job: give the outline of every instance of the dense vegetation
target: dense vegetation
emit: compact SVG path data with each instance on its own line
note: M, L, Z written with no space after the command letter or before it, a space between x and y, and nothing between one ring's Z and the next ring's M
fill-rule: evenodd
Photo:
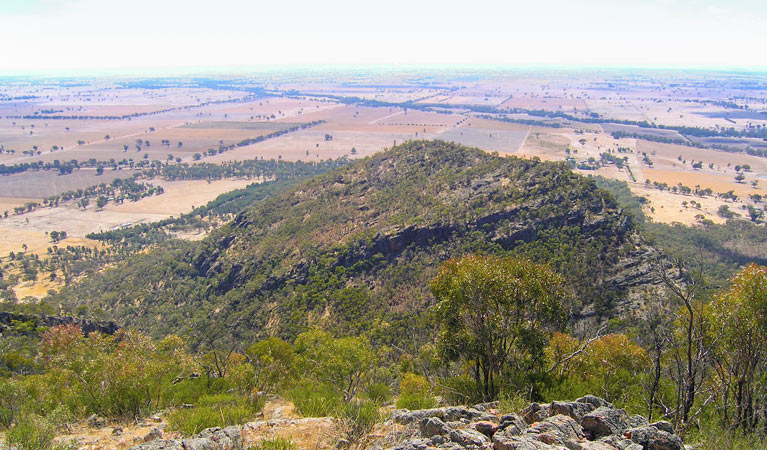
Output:
M430 320L424 312L434 301L427 284L442 260L477 251L500 255L510 251L561 270L579 303L570 306L578 311L586 304L606 316L631 288L616 272L622 259L639 258L642 251L631 222L608 195L589 180L572 173L564 165L495 156L444 142L411 142L316 178L247 209L199 244L174 246L136 255L121 264L58 293L51 299L73 308L82 305L92 310L108 311L126 325L135 326L158 337L172 331L188 337L196 345L244 340L274 334L289 340L316 324L341 334L375 331L383 342L402 342L412 325Z
M148 334L133 330L110 336L83 333L75 327L42 328L32 323L13 323L2 336L4 377L0 382L0 416L12 439L37 437L64 422L93 413L124 421L170 406L169 425L189 435L204 427L249 421L264 403L258 392L277 393L291 400L303 416L339 416L347 438L355 442L380 418L378 406L394 401L397 407L414 409L435 406L438 395L451 404L500 399L502 409L511 411L523 401L563 399L596 393L634 413L671 421L692 440L708 440L710 449L738 444L746 448L762 445L758 432L767 422L763 381L767 375L767 327L762 321L767 300L767 273L759 251L765 239L763 228L743 221L695 228L654 224L642 214L642 199L632 195L625 183L574 175L562 164L504 158L442 142L412 142L295 185L298 177L254 185L199 208L186 221L230 215L253 203L200 244L170 241L73 285L43 302L16 307L50 314L62 307L80 315L116 318ZM640 290L645 315L619 315L611 308L639 286L614 281L648 273L620 271L623 266L648 264L660 291ZM136 228L99 236L116 246L151 235L148 229ZM659 257L636 235L639 228L658 246L688 262L688 268ZM604 315L601 330L573 328L588 307ZM704 261L703 271L689 262Z

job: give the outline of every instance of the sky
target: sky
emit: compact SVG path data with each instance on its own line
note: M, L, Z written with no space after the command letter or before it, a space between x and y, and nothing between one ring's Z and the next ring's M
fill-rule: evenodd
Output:
M0 75L160 71L288 65L452 65L567 66L738 69L767 69L767 0L421 0L55 0L0 0Z

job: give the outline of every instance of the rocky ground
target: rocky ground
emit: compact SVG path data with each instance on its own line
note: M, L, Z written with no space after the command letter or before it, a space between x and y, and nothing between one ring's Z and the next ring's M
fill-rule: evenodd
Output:
M445 407L416 411L396 410L359 443L353 444L340 438L333 420L329 418L291 418L264 420L233 427L208 429L196 436L185 439L158 439L134 446L131 450L234 450L247 449L258 444L264 437L273 436L291 437L298 448L359 448L380 450L477 449L512 450L685 450L683 442L668 422L650 423L644 416L630 415L599 397L587 396L571 402L554 402L550 404L533 404L516 414L499 414L494 403L483 404L470 407ZM301 439L297 441L289 431L301 431Z

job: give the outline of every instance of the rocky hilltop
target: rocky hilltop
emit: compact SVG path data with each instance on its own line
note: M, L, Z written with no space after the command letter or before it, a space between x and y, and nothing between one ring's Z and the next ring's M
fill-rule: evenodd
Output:
M415 411L395 410L387 421L379 425L358 443L352 443L339 438L332 438L333 418L311 418L254 422L239 426L208 429L196 436L185 439L159 439L134 446L131 450L241 450L260 443L264 438L280 433L282 428L299 429L302 425L311 424L324 432L318 433L311 448L351 448L383 450L417 450L440 449L452 450L475 449L516 450L684 450L684 444L670 423L662 421L651 423L641 415L630 415L597 396L586 396L571 402L534 403L516 414L500 414L496 411L497 403L482 404L471 407L445 407Z
M434 301L427 284L444 260L474 252L519 254L551 265L568 279L573 300L569 306L576 325L641 311L641 294L658 286L649 264L660 254L645 243L629 217L606 191L600 190L593 181L572 172L563 164L500 156L450 143L415 140L314 178L292 190L249 207L198 245L159 250L138 256L63 291L58 299L110 311L121 323L159 334L172 332L194 335L204 329L205 339L247 340L274 334L290 339L314 323L341 334L360 332L385 323L387 339L397 339L397 329L408 328Z

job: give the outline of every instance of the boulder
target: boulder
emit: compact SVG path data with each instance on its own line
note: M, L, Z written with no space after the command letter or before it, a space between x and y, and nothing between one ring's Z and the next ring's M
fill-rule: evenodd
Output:
M585 437L582 427L575 420L568 416L559 414L548 418L545 420L534 424L527 430L526 435L534 437L536 439L547 444L569 446L570 443L584 441Z
M455 443L459 444L464 447L469 446L475 446L479 447L489 442L488 438L483 434L477 431L469 429L463 429L461 430L454 430L450 432L450 440Z
M627 430L624 436L637 444L641 445L644 450L684 450L684 446L680 437L675 434L665 431L650 425L638 428L634 428Z
M560 414L568 416L579 422L581 421L584 416L597 408L597 407L590 403L574 401L576 402L552 402L550 406L550 411L552 415Z
M153 428L143 439L144 442L149 442L155 440L162 439L162 431L158 428Z
M497 424L487 421L482 421L474 424L474 429L479 432L488 437L488 438L492 437L499 428Z
M451 431L450 427L437 417L430 417L422 420L419 427L422 436L428 438L437 435L448 435Z
M614 408L612 404L601 398L596 396L591 395L587 395L582 397L575 400L576 402L583 403L588 403L592 405L594 409L602 407Z
M520 414L524 421L528 424L530 424L544 420L550 416L550 404L544 404L532 403L526 408L520 412Z
M502 416L501 415L499 429L504 430L508 436L517 435L523 434L527 427L526 422L522 418L516 414L507 414Z
M587 431L592 440L611 435L620 435L626 427L626 421L628 417L625 411L621 409L615 409L602 406L584 416L581 421L582 428Z
M496 440L494 435L493 442L493 449L496 450L568 450L567 447L559 446L553 446L540 441L518 436L509 437Z

